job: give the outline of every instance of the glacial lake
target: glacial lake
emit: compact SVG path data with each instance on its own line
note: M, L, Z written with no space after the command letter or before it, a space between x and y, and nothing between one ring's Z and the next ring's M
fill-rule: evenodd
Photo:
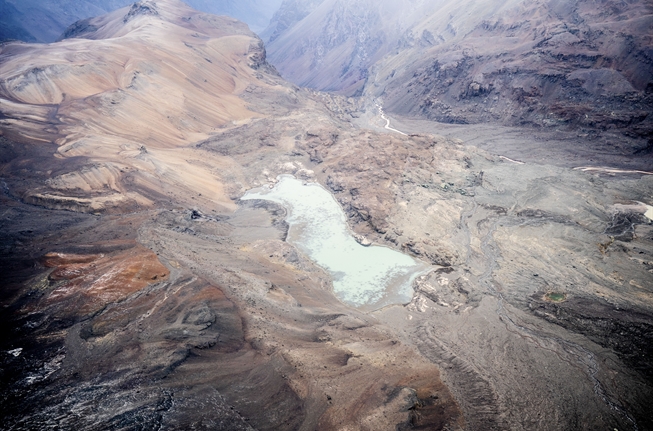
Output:
M317 183L306 183L289 175L282 175L274 187L265 186L250 190L241 199L245 200L260 199L272 201L281 204L289 211L286 220L290 226L287 240L297 247L319 265L332 275L334 294L344 303L369 311L378 309L391 304L402 304L410 302L413 293L412 282L419 275L429 270L431 266L404 254L383 246L363 246L354 239L347 223L346 215L337 201L327 190Z

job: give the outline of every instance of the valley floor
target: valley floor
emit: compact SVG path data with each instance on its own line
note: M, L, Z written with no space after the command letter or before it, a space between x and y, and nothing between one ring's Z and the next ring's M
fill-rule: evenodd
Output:
M308 131L293 152L280 148L265 156L234 155L250 185L267 184L282 172L318 181L330 189L346 212L353 230L377 243L392 246L435 266L431 273L417 280L412 302L366 313L342 304L333 296L329 276L286 241L285 209L271 203L238 201L238 210L217 212L168 201L148 210L98 215L43 208L23 202L15 191L42 182L46 173L22 169L20 144L3 141L16 157L4 165L2 205L3 338L1 342L2 416L9 429L63 429L134 428L143 423L166 429L358 429L530 429L653 429L650 400L653 396L653 224L644 214L652 202L653 176L577 170L580 165L645 171L648 158L633 158L585 148L570 153L567 134L483 126L457 127L391 117L391 125L411 137L388 130L379 134L359 129ZM296 130L282 122L266 125L268 133L296 134ZM135 264L115 278L107 270L124 261ZM250 125L239 132L245 141L261 132ZM218 141L205 143L201 150L220 148ZM377 111L368 118L385 127Z

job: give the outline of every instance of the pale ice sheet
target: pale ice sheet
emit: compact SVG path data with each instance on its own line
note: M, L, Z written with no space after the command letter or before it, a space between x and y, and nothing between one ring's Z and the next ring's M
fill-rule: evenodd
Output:
M291 176L283 175L272 189L266 186L248 191L242 199L263 199L279 203L285 207L289 213L287 220L290 226L288 241L294 244L332 275L334 292L340 300L351 305L371 310L395 303L408 303L412 296L412 282L417 275L427 270L429 266L406 255L386 247L376 246L365 247L356 242L350 233L345 214L340 206L331 194L319 184L311 183L305 184Z
M15 357L16 357L20 356L23 350L23 348L15 348L17 349L9 350L7 353Z
M645 215L648 219L653 221L653 206L647 205L647 210L645 213Z

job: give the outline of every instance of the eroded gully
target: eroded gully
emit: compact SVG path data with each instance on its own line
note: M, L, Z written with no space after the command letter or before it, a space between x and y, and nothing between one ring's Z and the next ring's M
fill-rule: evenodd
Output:
M505 298L501 290L494 281L493 274L498 265L500 254L499 248L494 239L494 234L499 226L504 227L516 227L546 223L546 220L531 220L507 215L484 220L490 222L489 227L481 239L480 249L483 256L475 256L480 258L484 265L484 269L478 279L479 285L484 287L487 293L495 298L497 302L495 311L508 332L519 337L541 349L546 350L556 355L562 362L583 372L592 384L594 393L611 409L615 411L629 422L635 431L639 430L636 422L632 415L613 397L609 395L598 377L600 367L594 354L589 350L578 344L551 334L545 333L517 322L517 316L505 306L510 304ZM469 266L475 252L472 247L472 233L469 228L469 223L476 215L479 205L473 196L471 207L462 213L460 219L460 227L466 238L466 258L465 265ZM385 114L381 106L376 104L382 118L387 122L385 129L405 134L391 127L389 118ZM482 185L474 187L475 192L477 187L482 187ZM521 164L524 162L515 162Z
M484 270L478 278L478 283L486 289L487 293L496 298L497 302L495 311L508 332L516 335L539 348L553 353L562 361L569 365L582 371L592 383L594 392L605 404L625 418L632 426L635 431L639 429L632 415L616 400L607 393L603 385L597 376L600 368L595 356L591 351L576 343L523 325L517 322L517 316L505 306L510 304L505 298L501 290L494 281L493 274L498 265L500 251L494 239L494 234L499 226L504 227L516 227L546 223L548 220L530 220L508 215L484 220L491 223L487 231L482 237L480 243L481 259L484 263ZM467 240L466 248L467 256L465 265L469 265L474 251L471 245L472 234L469 228L469 221L475 217L479 205L472 196L472 205L470 209L462 213L460 219L460 226Z

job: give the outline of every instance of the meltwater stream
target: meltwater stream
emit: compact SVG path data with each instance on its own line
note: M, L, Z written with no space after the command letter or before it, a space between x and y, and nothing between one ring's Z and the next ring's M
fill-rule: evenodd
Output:
M375 310L390 304L405 303L410 302L412 295L412 283L416 276L428 270L430 266L411 257L386 247L374 246L365 247L356 242L349 229L344 211L330 193L317 183L305 183L288 175L282 175L274 187L265 186L248 191L242 198L243 200L260 199L276 202L284 206L288 211L287 221L290 226L288 241L298 247L315 262L329 272L332 276L335 295L343 302L366 310Z

